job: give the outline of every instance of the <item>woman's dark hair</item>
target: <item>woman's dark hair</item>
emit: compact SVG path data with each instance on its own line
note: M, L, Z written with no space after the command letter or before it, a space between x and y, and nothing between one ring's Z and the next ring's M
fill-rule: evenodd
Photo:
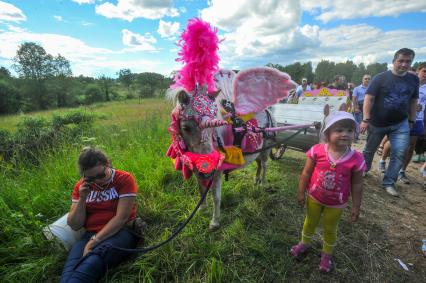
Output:
M86 170L90 169L98 165L102 165L106 166L109 164L109 160L104 152L98 149L91 147L84 147L80 153L78 160L78 165L80 172L81 173Z

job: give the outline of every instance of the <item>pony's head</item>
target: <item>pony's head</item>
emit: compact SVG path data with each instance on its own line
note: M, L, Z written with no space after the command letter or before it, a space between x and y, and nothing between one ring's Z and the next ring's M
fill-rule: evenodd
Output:
M218 113L218 108L215 100L220 90L208 94L205 87L198 88L192 93L181 88L176 91L177 104L172 113L172 122L168 130L172 137L172 143L167 154L169 157L176 159L175 164L177 170L182 170L185 179L190 177L193 171L202 177L206 177L218 167L223 159L222 154L217 151L214 146L215 132L213 128L227 124L227 122L217 117Z

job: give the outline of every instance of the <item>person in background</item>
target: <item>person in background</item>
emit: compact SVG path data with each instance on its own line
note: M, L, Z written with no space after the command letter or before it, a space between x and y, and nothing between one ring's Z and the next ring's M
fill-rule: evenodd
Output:
M112 168L107 156L101 151L94 148L88 147L83 149L78 158L78 165L81 177L74 187L72 194L72 203L67 221L68 225L74 230L85 228L86 232L81 239L72 246L64 267L60 283L73 282L98 282L110 267L115 266L129 258L129 253L108 248L108 245L131 249L136 247L139 238L128 227L134 226L132 222L137 219L135 201L137 193L137 187L134 177L127 172Z
M426 99L426 63L420 63L417 69L416 73L419 79L419 97L417 107L416 118L412 128L410 132L410 142L408 150L405 159L404 163L399 173L398 179L405 184L410 184L410 180L406 177L406 169L411 160L417 141L418 137L424 136L425 132L425 123Z
M347 88L346 77L343 75L335 75L333 83L332 83L329 85L328 86L329 89L346 90Z
M303 92L308 91L312 90L311 89L310 85L308 83L306 78L303 78L302 80L302 84L297 87L296 92L296 93L298 99L303 93Z
M417 101L419 96L419 80L417 76L408 72L415 55L413 50L406 48L402 48L395 53L393 60L393 70L382 72L374 77L367 89L363 107L363 119L360 125L361 133L365 133L368 129L367 141L363 152L368 170L370 170L374 155L380 143L385 135L387 135L391 146L391 156L389 164L384 175L382 185L386 192L394 196L398 196L395 186L398 176L399 171L402 167L409 142L409 132L415 121L417 105Z
M365 94L366 91L368 86L371 79L371 77L369 74L365 74L362 78L362 81L360 85L354 88L352 96L352 106L354 111L354 115L355 119L359 125L362 122L363 118L363 112L362 114Z
M352 149L351 145L357 128L357 124L352 114L342 111L334 111L325 118L325 124L321 132L326 143L314 145L306 154L306 163L300 178L297 196L299 204L303 206L306 201L306 215L303 227L301 241L291 249L290 254L296 258L300 258L309 251L312 238L322 216L323 228L323 245L319 267L321 272L330 272L333 267L332 253L337 241L337 229L343 210L347 205L349 197L352 194L351 222L357 222L359 215L362 196L362 175L365 169L365 162L362 154ZM307 197L304 196L307 190Z

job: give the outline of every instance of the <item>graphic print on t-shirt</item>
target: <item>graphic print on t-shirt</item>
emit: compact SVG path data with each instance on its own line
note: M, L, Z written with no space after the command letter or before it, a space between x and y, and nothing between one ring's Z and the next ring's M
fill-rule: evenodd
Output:
M86 199L86 203L92 203L96 202L96 203L113 200L119 198L119 196L114 186L111 188L105 189L100 191L98 190L92 190L89 195Z
M337 175L335 171L326 171L322 172L319 172L317 182L320 186L322 188L326 190L339 190L339 184L337 184L341 182L336 183L336 180L338 180Z

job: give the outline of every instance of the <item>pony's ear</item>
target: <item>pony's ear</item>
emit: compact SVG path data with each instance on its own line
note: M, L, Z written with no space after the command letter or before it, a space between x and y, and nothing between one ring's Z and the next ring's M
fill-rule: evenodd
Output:
M342 103L339 108L339 111L346 111L347 109L347 104L346 103Z
M217 89L219 90L208 93L208 96L213 99L214 99L218 96L221 91L221 89Z
M326 104L324 107L323 111L324 113L324 117L327 117L330 113L330 108L329 104Z
M183 105L188 105L190 102L190 96L183 90L182 90L177 94L177 98L180 104Z

